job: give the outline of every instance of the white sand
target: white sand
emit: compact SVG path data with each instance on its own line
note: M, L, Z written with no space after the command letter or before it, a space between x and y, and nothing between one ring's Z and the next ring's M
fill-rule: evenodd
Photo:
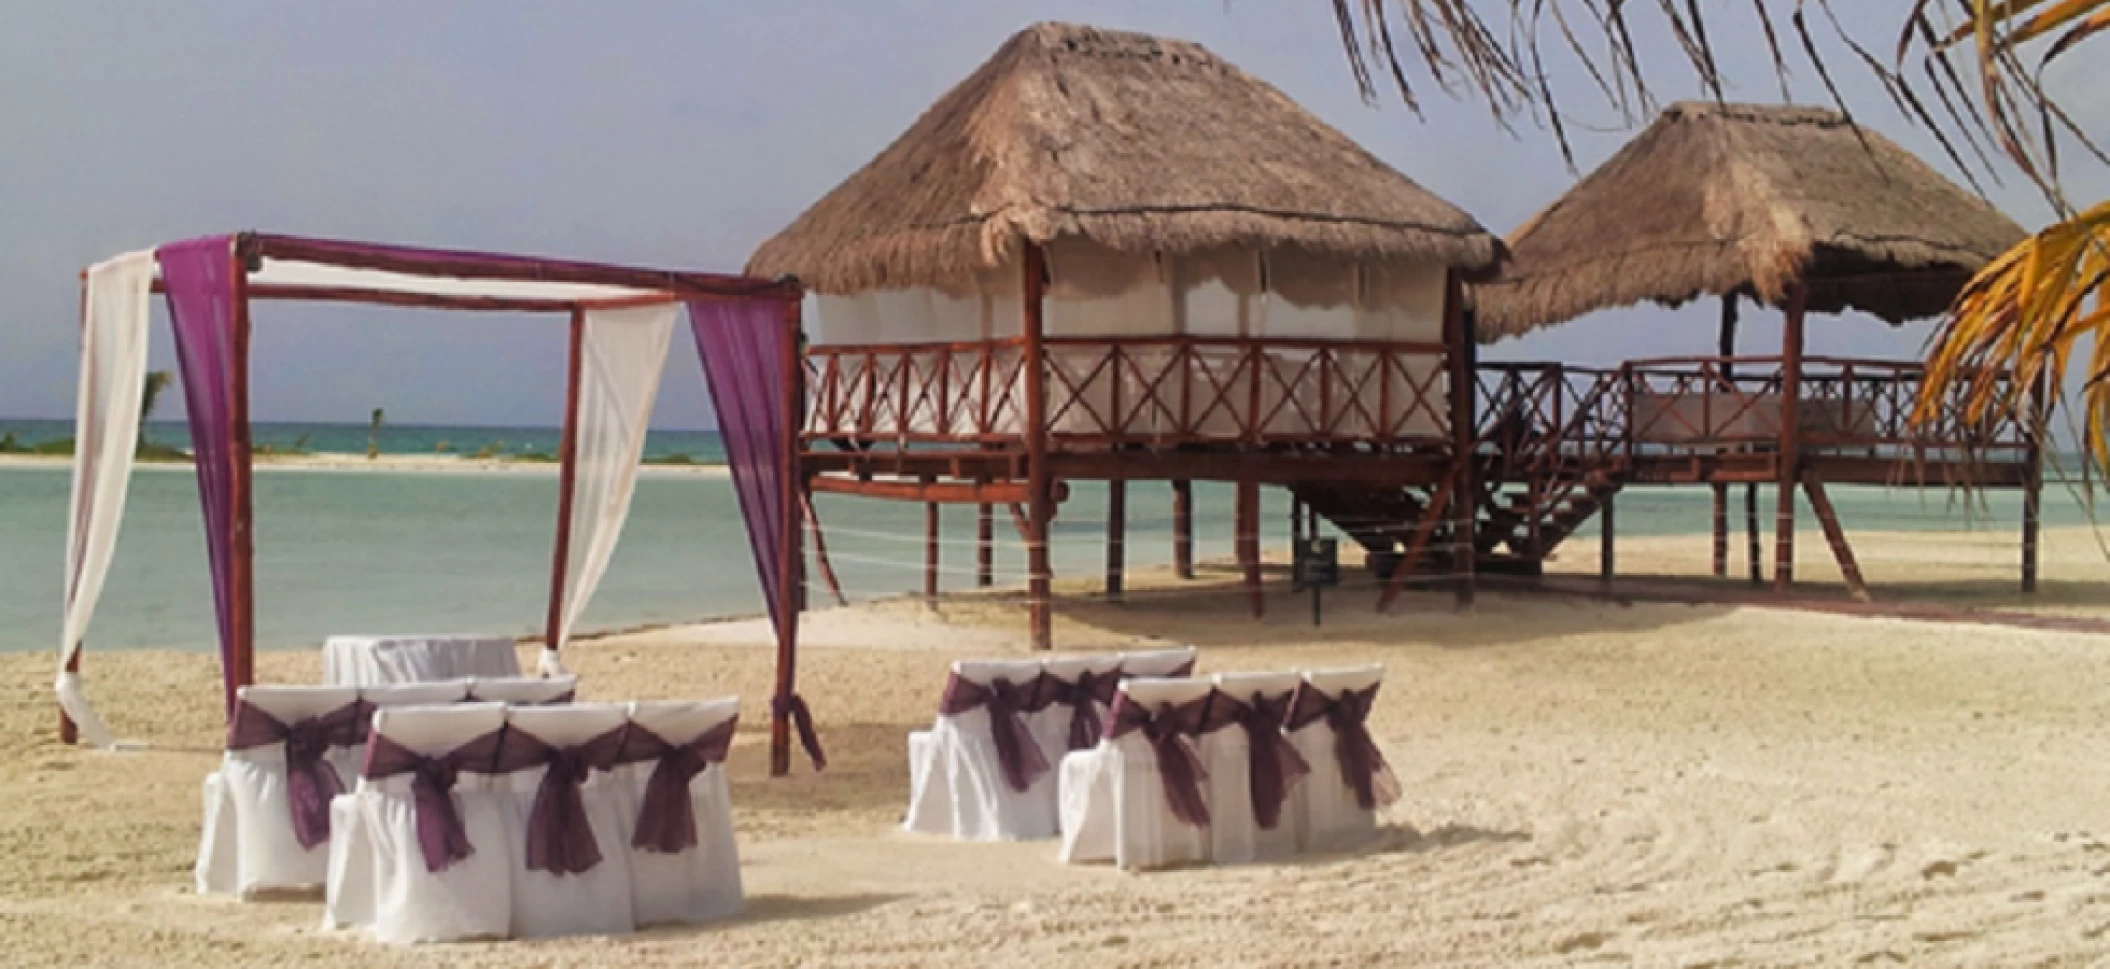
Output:
M55 746L46 656L0 659L10 690L0 716L0 961L11 965L426 966L954 965L1485 966L2087 966L2110 958L2110 637L1711 607L1612 604L1538 596L1484 594L1472 614L1454 613L1448 595L1415 593L1394 616L1375 615L1367 591L1334 594L1325 628L1312 629L1302 601L1276 586L1269 619L1252 622L1237 591L1167 593L1153 574L1134 604L1071 603L1057 629L1066 647L1174 636L1200 644L1204 671L1383 661L1391 671L1373 722L1408 791L1370 851L1273 865L1132 875L1055 864L1050 844L954 845L895 833L905 790L903 733L928 721L949 659L1018 650L1022 619L1007 601L953 602L934 618L910 601L818 613L809 619L800 677L834 761L827 774L766 780L761 704L771 679L767 629L757 622L676 628L580 644L571 659L593 699L741 694L751 707L731 763L751 911L732 923L623 938L389 949L318 931L316 901L243 904L189 893L199 779L215 760L217 672L210 658L169 653L89 654L88 684L117 728L154 749L117 756ZM2100 588L2110 570L2061 536L2059 588ZM1669 570L1705 538L1622 544L1629 563ZM320 672L313 652L262 656L263 679L312 682ZM1864 542L1902 558L1915 546ZM1973 594L1998 598L1983 575Z

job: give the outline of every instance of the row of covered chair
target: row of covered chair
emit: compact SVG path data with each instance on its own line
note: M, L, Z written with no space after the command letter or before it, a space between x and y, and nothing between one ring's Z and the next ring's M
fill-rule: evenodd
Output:
M1242 863L1355 844L1374 831L1376 811L1398 799L1400 787L1366 725L1384 670L1376 666L1280 673L1220 673L1211 677L1126 680L1118 689L1104 740L1092 750L1069 753L1059 767L1061 858L1068 862L1112 861L1124 869L1144 869L1199 862Z
M383 709L377 715L356 791L334 799L329 815L338 833L329 850L326 923L333 927L362 927L381 941L401 942L628 932L642 925L713 920L738 912L743 899L727 782L721 765L733 737L739 701L520 706L486 703Z
M357 775L376 709L478 701L523 704L569 703L576 695L575 677L468 679L366 686L252 685L238 690L220 767L206 776L203 787L204 821L194 876L199 893L250 895L265 891L314 889L323 885L330 832L328 804Z
M1128 677L1183 677L1192 673L1196 651L1186 648L1027 660L962 661L952 665L936 720L929 730L910 733L908 746L911 794L904 826L909 831L978 841L1050 838L1057 834L1059 818L1055 765L1070 751L1090 749L1099 743L1120 682Z

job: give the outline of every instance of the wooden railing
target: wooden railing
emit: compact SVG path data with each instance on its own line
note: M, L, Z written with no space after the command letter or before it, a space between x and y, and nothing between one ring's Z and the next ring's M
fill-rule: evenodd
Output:
M1045 344L1048 429L1055 444L1083 447L1220 443L1399 446L1443 444L1448 438L1447 386L1441 345L1358 341L1179 337L1110 339L1050 337ZM995 444L1018 441L1025 423L1023 343L1016 339L973 343L814 347L809 351L806 437L869 442Z

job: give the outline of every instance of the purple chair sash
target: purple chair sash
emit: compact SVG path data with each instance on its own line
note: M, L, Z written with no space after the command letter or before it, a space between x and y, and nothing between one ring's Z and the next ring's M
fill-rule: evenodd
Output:
M1250 799L1256 822L1262 830L1274 830L1280 822L1283 807L1288 801L1292 785L1311 771L1309 765L1284 733L1295 691L1284 691L1272 694L1255 691L1242 700L1227 694L1218 695L1232 706L1229 716L1244 732L1247 738Z
M410 773L416 831L422 856L429 872L437 873L473 855L453 790L460 771L493 772L505 730L499 729L471 740L445 754L429 756L414 751L378 733L370 737L361 774L371 781Z
M690 784L713 764L722 764L729 753L738 718L729 719L684 744L674 745L652 731L633 724L618 755L618 763L657 762L648 779L637 815L631 846L639 850L676 855L699 844Z
M1359 808L1373 811L1397 799L1397 791L1389 784L1379 784L1379 778L1389 772L1388 764L1368 730L1367 720L1378 690L1378 685L1331 696L1306 684L1298 689L1284 728L1295 731L1324 719L1334 732L1334 753L1343 778L1353 791Z
M940 705L940 715L953 716L979 708L987 708L996 754L1007 783L1016 792L1026 792L1039 775L1047 773L1051 767L1021 719L1021 714L1029 708L1037 682L1019 686L999 677L986 687L965 679L955 673L950 675Z
M1117 695L1111 711L1112 724L1108 734L1109 739L1117 739L1132 732L1141 731L1154 753L1168 807L1175 818L1191 826L1204 827L1211 822L1200 784L1208 775L1190 740L1203 730L1213 694L1179 705L1160 703L1154 710L1132 701L1125 692Z
M527 869L561 876L584 873L599 864L603 858L591 826L580 788L594 770L607 770L616 764L628 727L627 723L573 746L556 746L515 727L508 727L492 772L510 773L542 767L546 770L538 784L527 821L525 857Z
M355 745L359 733L361 706L357 702L288 724L247 701L237 699L225 746L227 750L240 751L283 742L285 749L288 802L296 841L307 851L327 842L330 836L330 800L344 791L342 780L325 756L329 748Z
M1119 670L1101 672L1088 670L1080 672L1074 682L1065 681L1050 673L1041 674L1033 691L1033 702L1025 709L1036 713L1053 706L1067 707L1071 711L1066 744L1068 750L1085 750L1096 746L1105 732L1100 707L1111 707L1121 677Z

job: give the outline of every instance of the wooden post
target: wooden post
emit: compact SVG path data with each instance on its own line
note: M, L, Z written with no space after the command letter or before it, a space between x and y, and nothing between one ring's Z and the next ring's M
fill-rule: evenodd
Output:
M1456 568L1459 573L1455 589L1456 602L1460 607L1472 605L1476 592L1477 541L1475 531L1479 497L1475 481L1475 403L1477 342L1465 314L1463 282L1457 269L1447 271L1443 321L1450 364L1450 415L1456 488L1451 504Z
M993 584L993 539L994 525L993 506L988 503L982 503L977 505L977 560L976 583L978 588L990 588Z
M1026 406L1024 435L1028 478L1028 549L1030 633L1033 650L1052 649L1052 575L1047 540L1052 511L1051 477L1047 457L1048 412L1047 407L1043 309L1045 258L1040 246L1028 242L1024 247L1022 291L1023 360Z
M1608 494L1602 502L1599 514L1601 520L1600 539L1600 581L1608 586L1613 580L1615 569L1615 513L1614 497Z
M1752 585L1763 584L1762 547L1758 516L1758 496L1756 483L1747 483L1744 490L1744 507L1746 523L1747 551L1749 580Z
M1711 561L1712 573L1715 577L1725 577L1727 573L1729 547L1728 522L1728 501L1729 485L1720 483L1712 484L1712 514L1711 523L1713 540Z
M782 510L777 585L782 620L777 628L777 664L770 733L770 771L773 778L788 775L790 767L792 718L795 707L798 612L794 606L802 582L803 558L800 503L794 500L804 481L799 428L791 422L801 411L803 393L798 346L802 325L802 301L797 293L785 300L784 324L781 328L782 386L781 415L785 429L780 479Z
M935 609L939 592L940 544L939 540L940 524L940 505L936 502L925 502L925 553L923 598L926 608Z
M1122 601L1124 593L1125 549L1125 512L1126 480L1116 479L1108 481L1106 560L1105 582L1107 598L1111 601Z
M2049 387L2054 375L2047 371L2031 388L2024 426L2028 432L2028 448L2025 455L2026 466L2023 499L2021 590L2025 595L2037 593L2039 581L2039 550L2043 452L2042 443L2044 429L2048 427L2048 413Z
M1802 482L1852 598L1861 602L1870 601L1871 596L1856 560L1821 481L1812 475L1805 475Z
M1192 505L1192 482L1187 480L1175 480L1171 482L1173 492L1173 530L1175 571L1178 578L1190 580L1194 578Z
M59 739L62 744L71 745L78 742L78 728L60 705L59 710ZM85 354L85 337L88 324L87 310L88 306L87 274L84 270L80 277L79 286L80 326ZM76 674L80 671L82 646L78 643L72 643L73 651L64 667L65 673ZM70 582L75 578L69 574L66 579Z
M1403 555L1396 564L1378 601L1377 610L1382 612L1388 609L1413 571L1434 532L1437 522L1444 520L1457 481L1453 479L1442 482L1433 496L1419 524L1407 542Z
M1720 483L1713 484L1712 551L1712 572L1715 577L1726 577L1729 557L1729 524L1728 517L1729 485ZM1733 388L1734 365L1730 358L1734 358L1738 316L1737 296L1733 291L1722 296L1718 344L1719 355L1724 358L1720 366L1725 391ZM1708 387L1705 391L1712 394L1716 388Z
M229 367L232 437L230 585L231 615L230 690L225 697L228 717L232 718L235 689L254 683L254 653L255 631L252 462L249 392L251 327L246 258L239 240L232 256L232 353Z
M1776 506L1774 583L1776 591L1786 593L1793 583L1796 482L1800 479L1799 454L1799 401L1804 343L1806 286L1799 279L1789 285L1783 336L1782 378L1778 459L1778 490Z
M1236 533L1234 543L1253 617L1257 619L1264 617L1265 605L1261 579L1259 529L1259 484L1251 479L1237 482L1234 520Z
M563 621L576 474L578 409L583 370L583 345L585 316L583 308L575 308L571 313L569 334L566 395L560 434L559 453L560 468L558 500L545 629L544 647L554 651L560 648L559 638Z

